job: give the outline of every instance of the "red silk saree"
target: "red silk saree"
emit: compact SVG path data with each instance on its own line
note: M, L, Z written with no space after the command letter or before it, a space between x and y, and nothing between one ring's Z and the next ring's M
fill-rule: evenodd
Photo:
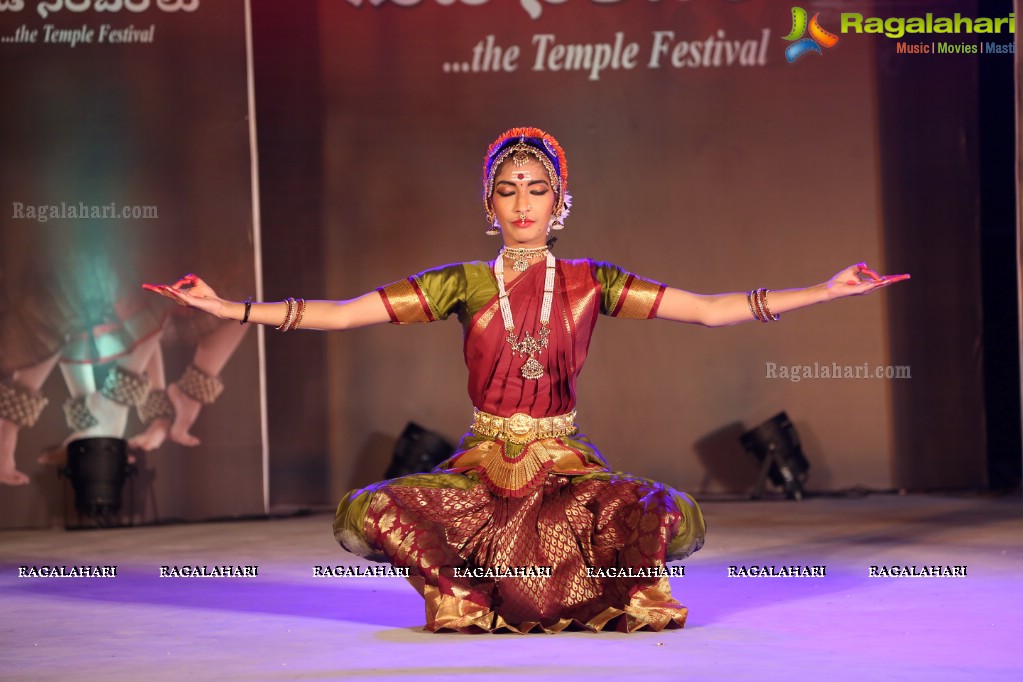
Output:
M334 523L335 539L350 552L410 569L410 581L426 601L426 630L476 632L501 630L556 632L566 628L634 630L684 626L688 610L672 597L665 568L667 562L682 559L703 546L704 520L697 504L686 495L660 483L612 471L594 445L569 422L569 429L518 438L498 438L475 425L462 439L454 455L430 473L409 475L350 492L340 503ZM586 260L558 260L547 348L535 355L545 370L540 380L524 379L519 371L525 359L511 350L500 312L492 263L472 262L439 267L379 289L393 323L432 322L456 313L463 326L469 397L479 413L496 417L528 416L547 424L574 418L575 387L598 315L653 319L665 287L610 265ZM544 265L534 264L506 287L516 330L537 330L543 293Z

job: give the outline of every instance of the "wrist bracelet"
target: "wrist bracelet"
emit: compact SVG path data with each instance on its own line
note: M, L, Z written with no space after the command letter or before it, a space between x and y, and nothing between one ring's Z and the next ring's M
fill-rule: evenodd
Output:
M245 306L243 318L239 322L240 325L245 325L248 321L250 315L252 303L252 297L250 296L243 301Z

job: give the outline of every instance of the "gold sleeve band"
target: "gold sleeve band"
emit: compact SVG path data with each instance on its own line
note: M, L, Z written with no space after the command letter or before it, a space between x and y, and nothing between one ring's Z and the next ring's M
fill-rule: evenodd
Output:
M629 319L650 319L655 316L665 289L665 285L630 274L611 312L611 316Z
M413 279L404 279L379 288L378 291L390 316L392 324L401 324L425 323L434 321L434 317L422 292Z

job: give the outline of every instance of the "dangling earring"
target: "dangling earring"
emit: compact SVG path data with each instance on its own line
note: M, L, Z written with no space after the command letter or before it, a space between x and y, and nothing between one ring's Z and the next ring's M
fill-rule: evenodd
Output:
M485 234L489 236L495 236L501 233L499 222L495 218L493 225L489 229L485 231Z
M563 216L563 212L556 216L552 216L548 226L548 235L551 230L559 230L564 229Z

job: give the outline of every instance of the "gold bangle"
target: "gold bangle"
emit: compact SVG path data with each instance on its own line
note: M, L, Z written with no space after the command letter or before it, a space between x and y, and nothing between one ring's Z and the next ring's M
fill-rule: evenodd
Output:
M761 321L763 321L756 308L754 304L754 296L755 290L750 290L747 294L747 302L751 313L754 319Z
M299 298L297 302L297 314L293 322L289 328L289 330L294 330L298 328L300 324L303 317L306 304L305 299Z
M780 321L780 315L773 315L767 302L766 294L770 291L766 289L758 289L758 295L760 306L765 315L764 322L773 321Z
M296 302L294 298L288 297L285 302L287 305L287 311L283 322L277 328L278 331L284 332L288 331L289 327L293 320L296 308Z
M767 323L768 321L763 310L761 296L762 289L758 289L754 291L753 298L758 320L762 323Z

